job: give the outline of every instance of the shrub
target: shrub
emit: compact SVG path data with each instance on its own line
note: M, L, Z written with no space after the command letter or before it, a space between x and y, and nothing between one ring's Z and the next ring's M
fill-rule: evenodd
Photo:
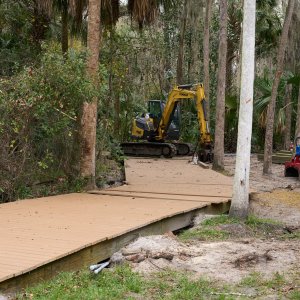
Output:
M9 200L17 197L16 192L20 186L26 186L60 177L65 177L70 179L78 174L78 151L79 147L78 128L80 109L83 101L89 101L100 94L100 88L96 89L85 73L86 52L70 50L67 59L61 55L60 50L54 45L44 45L44 50L38 66L27 67L17 75L8 79L0 79L0 138L2 143L0 150L0 192L2 192L2 200Z

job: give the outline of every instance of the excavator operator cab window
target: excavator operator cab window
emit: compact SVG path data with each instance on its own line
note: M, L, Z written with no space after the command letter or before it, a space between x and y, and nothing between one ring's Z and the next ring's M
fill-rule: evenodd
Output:
M161 102L160 100L150 100L148 103L148 111L151 117L154 119L160 120L162 115L162 111Z

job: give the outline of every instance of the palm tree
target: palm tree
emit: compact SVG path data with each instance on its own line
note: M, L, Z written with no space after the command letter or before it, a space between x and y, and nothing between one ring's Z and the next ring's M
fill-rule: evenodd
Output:
M243 40L242 45L241 85L240 100L239 122L238 129L238 140L236 160L236 164L232 200L230 210L230 216L243 219L247 217L248 213L249 197L249 184L250 162L252 124L253 102L253 95L255 52L255 19L256 3L252 0L244 0Z
M59 11L61 14L61 38L62 54L66 54L68 50L69 30L69 22L70 16L74 22L75 26L74 27L78 29L82 21L82 17L83 13L87 8L87 0L45 0L43 1L39 1L39 8L44 11L49 15L52 15L53 11Z
M91 102L84 102L82 111L81 122L81 149L80 170L81 176L88 179L87 188L95 188L95 179L96 159L95 155L96 139L97 109L98 99L94 98ZM87 48L89 53L87 60L87 73L96 86L98 83L98 76L97 78L99 61L100 39L100 16L101 0L89 0L88 7L88 16Z
M210 44L210 34L211 18L212 0L206 0L205 18L204 27L203 49L203 61L204 81L205 95L207 103L207 114L208 124L210 120L210 79L209 70Z
M178 55L177 62L177 84L183 84L183 69L184 49L184 39L186 27L187 18L188 6L188 0L184 0L183 6L183 10L181 18L180 26L179 39Z
M285 150L289 150L289 148L291 140L291 131L292 111L292 88L293 88L292 84L288 84L286 85L285 98L285 120L284 139L284 148Z
M270 102L272 90L272 82L266 74L262 77L257 77L255 80L256 98L254 103L255 115L257 119L257 123L262 129L266 129L267 119L267 114L268 106ZM281 77L278 88L278 95L277 97L278 105L276 105L275 114L275 118L274 127L275 131L282 134L285 127L286 120L285 109L286 107L282 100L284 98L285 92L286 87L289 82L294 80L294 76L290 73L285 76Z
M267 124L265 138L264 156L263 173L266 174L270 174L271 172L272 161L273 143L273 135L274 121L275 107L279 84L281 76L283 70L284 56L288 38L288 33L291 20L295 3L295 0L289 0L282 32L279 45L277 56L277 68L273 84L270 102L268 107L267 118Z
M216 113L216 117L214 151L213 170L220 170L224 169L224 143L225 109L225 99L226 77L226 67L227 45L227 0L220 0L220 27L219 38L218 61L218 81L217 92Z
M298 99L297 110L297 114L296 119L297 117L295 132L295 138L299 136L300 136L300 82L299 84Z

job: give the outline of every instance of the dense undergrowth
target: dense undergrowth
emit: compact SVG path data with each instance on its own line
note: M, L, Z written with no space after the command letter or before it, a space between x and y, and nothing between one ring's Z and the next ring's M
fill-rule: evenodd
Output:
M79 50L70 50L67 59L61 55L59 47L55 44L47 44L37 64L25 68L13 77L0 79L0 138L1 142L0 153L0 202L4 202L22 198L48 195L70 191L78 191L82 189L85 183L79 176L79 162L80 140L79 135L80 109L84 101L89 101L95 96L105 93L106 86L104 84L97 88L91 83L85 72L85 64L86 52ZM106 170L113 165L117 172L121 166L112 162L122 160L113 143L113 138L100 123L101 132L98 137L98 157L102 156L101 151L109 150L112 163L108 163ZM103 164L107 164L103 157L97 160L97 171L98 181L102 182ZM105 77L105 70L101 66L99 76Z

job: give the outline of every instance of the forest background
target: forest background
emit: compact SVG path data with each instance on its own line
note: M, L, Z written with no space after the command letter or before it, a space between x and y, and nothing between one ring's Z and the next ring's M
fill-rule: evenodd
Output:
M214 136L217 107L217 85L220 14L218 1L202 0L162 1L156 5L155 15L149 15L141 23L138 13L133 8L135 2L102 1L100 57L98 84L94 84L86 70L87 49L87 9L83 0L80 14L72 8L72 1L58 0L44 2L48 5L43 5L37 0L24 0L16 1L0 0L0 9L0 202L24 198L81 190L86 185L80 174L80 118L83 103L98 99L97 143L96 148L96 182L99 187L106 182L102 174L110 171L112 159L121 165L123 157L119 146L120 142L130 139L130 129L132 118L146 111L146 101L150 99L165 99L174 84L203 82L205 66L204 51L207 34L210 48L209 61L209 87L205 92L210 104L210 125ZM252 146L252 152L263 151L267 118L267 108L270 100L276 65L276 56L285 16L287 1L257 0L256 25L256 70ZM276 102L273 150L287 148L295 137L297 129L300 71L300 1L296 1L289 30L284 61L284 68L280 81ZM228 0L225 116L224 140L226 152L235 152L236 148L239 104L242 18L242 1ZM194 103L182 105L181 140L196 143L199 133ZM209 33L205 28L205 18L209 23ZM211 15L207 16L207 6L211 6Z

